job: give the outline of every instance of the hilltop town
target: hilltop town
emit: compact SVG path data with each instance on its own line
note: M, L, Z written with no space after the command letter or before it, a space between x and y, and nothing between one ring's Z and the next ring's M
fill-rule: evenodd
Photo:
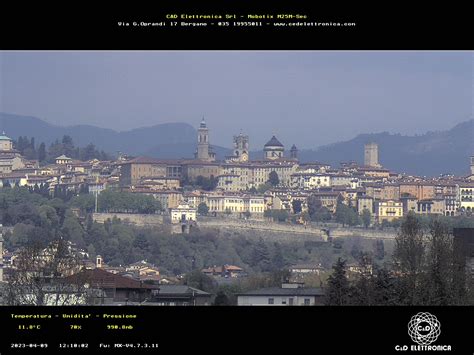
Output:
M420 177L394 171L380 164L378 146L375 142L367 142L363 150L364 164L360 165L353 161L340 162L340 166L332 166L323 162L299 163L297 147L294 143L288 151L274 134L264 146L262 159L250 160L250 137L241 132L233 138L233 154L218 161L211 145L212 138L204 118L198 126L195 159L158 159L142 156L132 157L122 153L114 159L91 149L92 159L71 158L63 151L49 163L43 158L27 159L18 148L20 142L14 141L4 133L0 137L0 191L24 190L48 200L57 199L70 202L70 212L61 217L65 231L64 219L79 228L87 229L92 241L86 242L82 239L66 241L67 250L80 258L80 263L67 274L68 286L60 292L72 294L71 284L77 285L79 275L91 281L94 286L93 303L140 303L149 298L152 304L209 304L215 295L190 285L182 273L175 274L167 267L168 275L160 274L160 267L144 259L122 264L119 257L109 260L95 252L97 237L91 230L93 225L119 223L161 231L167 235L191 235L218 230L224 234L241 233L259 241L333 243L334 239L355 237L393 240L397 234L395 229L409 213L421 216L471 220L474 209L474 154L466 164L467 176ZM265 266L256 259L256 270L266 271L284 268L287 272L281 285L250 291L241 297L238 304L269 304L287 302L306 305L321 303L324 293L321 288L305 288L301 280L310 274L322 283L321 277L328 269L319 263L294 264L290 267L283 262L277 269ZM18 266L14 261L21 258L18 223L30 223L7 214L8 198L5 194L3 219L5 239L10 238L16 242L8 241L11 250L1 251L4 261L0 273L5 282ZM225 263L221 265L202 265L197 280L203 275L224 284L229 280L247 278L249 273L242 266ZM43 266L48 263L64 241L39 249ZM68 300L71 304L88 303L83 293ZM354 264L349 267L355 273L361 272L359 266ZM72 143L65 136L62 146ZM109 249L103 246L104 256L109 255ZM194 256L190 269L196 271ZM282 253L278 245L273 252ZM58 289L51 291L57 295Z
M118 189L136 194L150 195L159 201L164 211L177 208L183 202L197 209L200 204L205 204L210 215L234 215L258 218L271 211L282 210L291 214L302 213L303 220L308 209L308 199L314 198L318 205L335 214L338 198L347 205L354 207L360 215L366 209L371 217L371 224L390 222L405 215L410 209L419 214L437 214L447 216L470 215L474 207L472 196L474 181L474 156L470 156L470 162L466 161L466 172L470 166L470 173L465 176L448 175L430 178L410 175L393 171L379 163L378 144L368 141L363 152L364 166L352 161L341 162L339 166L331 166L322 162L299 163L297 146L293 144L288 152L275 135L263 147L263 155L260 160L250 160L249 155L250 144L248 135L241 134L234 136L233 154L218 162L213 151L208 127L203 119L199 126L195 159L157 159L141 156L130 158L122 154L115 160L80 160L71 158L63 154L56 157L54 163L40 165L37 160L28 160L13 148L13 141L5 135L0 135L0 185L5 186L24 186L33 188L47 185L51 193L58 189L76 194L85 189L92 194L98 194L107 188Z

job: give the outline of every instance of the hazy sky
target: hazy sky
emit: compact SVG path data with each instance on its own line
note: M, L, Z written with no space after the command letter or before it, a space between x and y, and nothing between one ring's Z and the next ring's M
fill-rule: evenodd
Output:
M167 122L187 122L197 127L203 115L211 130L211 143L230 147L233 136L241 130L250 136L251 149L259 149L274 133L288 148L294 143L301 148L313 148L323 144L349 139L360 133L388 131L405 134L423 133L429 130L444 130L473 117L473 52L412 52L238 51L152 51L122 52L118 51L90 52L0 52L0 111L39 117L51 123L63 125L88 124L120 130L125 130Z

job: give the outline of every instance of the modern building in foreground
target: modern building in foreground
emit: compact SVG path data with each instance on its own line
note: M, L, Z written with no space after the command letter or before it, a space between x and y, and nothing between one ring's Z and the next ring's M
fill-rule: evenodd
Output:
M303 283L283 283L281 287L265 288L251 291L238 295L238 306L297 306L324 305L324 291L320 288L305 288Z

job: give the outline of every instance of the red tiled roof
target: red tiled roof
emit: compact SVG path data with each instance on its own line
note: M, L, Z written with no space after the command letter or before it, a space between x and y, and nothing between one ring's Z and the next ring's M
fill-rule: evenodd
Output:
M93 287L104 287L121 289L125 288L132 289L141 288L139 289L144 289L155 288L150 285L143 283L140 281L127 277L111 273L107 271L100 269L96 268L91 270L89 269L83 270L79 273L68 277L71 282L76 282L78 281L91 283Z

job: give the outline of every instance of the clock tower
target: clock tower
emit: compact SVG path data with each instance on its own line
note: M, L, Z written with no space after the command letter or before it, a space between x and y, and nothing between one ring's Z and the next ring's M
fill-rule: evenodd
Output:
M234 148L234 159L237 161L241 162L245 162L249 160L249 137L241 133L237 136L233 136Z

